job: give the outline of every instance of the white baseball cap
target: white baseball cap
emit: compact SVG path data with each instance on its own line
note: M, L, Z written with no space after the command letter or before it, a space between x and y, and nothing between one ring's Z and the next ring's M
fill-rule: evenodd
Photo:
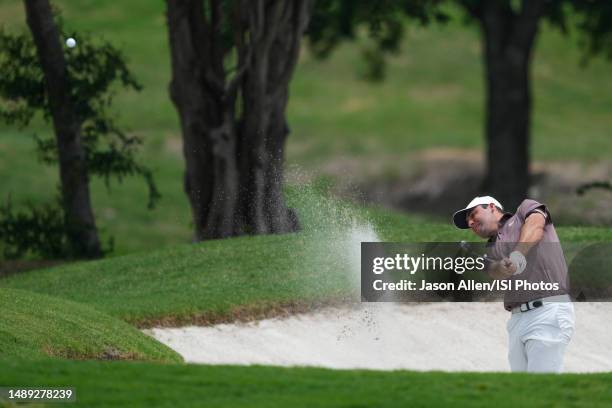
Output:
M503 210L503 206L494 198L490 196L482 196L480 197L475 197L465 208L458 211L454 213L453 218L453 222L456 227L460 229L468 229L469 227L466 218L467 213L476 206L480 205L493 203L497 207Z

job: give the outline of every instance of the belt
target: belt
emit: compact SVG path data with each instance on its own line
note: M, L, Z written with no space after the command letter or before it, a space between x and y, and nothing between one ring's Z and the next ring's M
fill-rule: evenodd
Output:
M511 311L512 314L519 313L523 313L540 307L546 304L552 303L567 302L571 301L569 295L566 294L562 295L558 295L546 297L522 303L518 306L514 307Z

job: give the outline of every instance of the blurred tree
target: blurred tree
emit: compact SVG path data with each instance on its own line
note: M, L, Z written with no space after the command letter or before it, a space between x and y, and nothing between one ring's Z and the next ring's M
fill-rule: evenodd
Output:
M85 154L82 144L81 128L70 93L66 64L58 30L54 20L49 2L44 0L25 0L27 23L33 35L42 69L58 146L61 187L68 235L77 253L87 257L96 257L101 255L101 249L94 218L88 183L88 176L85 160Z
M534 46L541 23L545 20L565 34L569 32L568 21L573 22L587 45L585 49L585 57L607 50L610 52L612 3L605 0L489 0L457 0L469 17L479 25L482 33L486 84L486 124L485 128L487 173L484 186L486 190L499 199L509 209L515 208L528 193L529 182L530 140L532 101L530 70Z
M533 48L541 20L548 12L553 13L554 2L546 0L522 0L521 2L501 0L462 0L458 2L480 26L483 39L483 54L485 62L486 94L486 122L485 127L487 172L485 182L485 189L500 200L507 209L514 209L527 196L529 184L529 154L532 99L529 72Z
M85 36L80 36L78 46L65 54L62 45L63 39L67 38L55 21L52 8L47 0L24 0L27 22L32 35L16 35L0 30L0 96L5 103L0 106L0 119L10 124L27 125L38 111L42 112L44 120L53 122L55 139L37 138L37 149L41 160L46 163L59 163L60 177L60 212L48 205L38 209L31 206L28 211L15 215L9 202L0 212L0 238L8 247L8 254L16 258L28 250L44 256L61 257L71 256L91 258L101 256L103 252L96 228L89 190L89 175L94 174L103 177L107 185L111 176L121 179L125 176L137 174L144 178L149 188L149 208L160 198L149 169L135 162L134 155L139 139L125 135L114 123L107 110L112 100L111 85L117 81L127 88L140 89L139 85L131 75L120 52L108 44L92 45ZM41 237L54 237L55 243L47 245ZM60 216L59 220L49 221Z
M385 55L397 53L404 35L407 19L425 25L435 21L444 22L449 18L439 7L443 0L316 0L311 21L307 31L310 49L318 58L326 58L343 41L351 41L358 40L360 29L364 29L373 43L362 45L361 51L367 67L364 77L369 80L378 81L384 79L385 71Z
M581 17L578 23L578 27L583 36L582 40L584 48L583 62L587 62L589 57L596 55L604 55L608 60L612 60L612 2L603 0L597 1L582 0L582 1L575 0L573 3L574 7ZM612 183L608 180L597 180L587 183L585 183L577 187L576 191L580 196L592 189L602 189L612 192Z
M576 26L578 30L582 35L581 39L584 46L583 62L587 62L588 58L597 55L602 55L610 61L612 58L612 2L605 0L567 0L571 5L571 10L578 15ZM568 30L566 21L568 18L567 14L562 14L558 17L559 25L565 33Z
M529 72L534 45L541 22L545 19L565 33L568 33L568 20L574 22L587 46L585 56L603 52L612 57L612 2L601 0L457 0L383 1L319 0L308 34L313 44L313 48L319 55L326 56L341 39L354 39L359 26L369 27L369 33L376 41L380 53L396 51L403 35L402 25L406 16L427 23L432 20L444 22L451 17L440 7L450 3L458 5L465 11L468 19L478 24L482 32L486 87L486 123L485 128L487 172L483 188L495 196L508 208L515 208L528 193L529 181L529 153L532 98ZM379 65L385 63L379 59L374 61Z
M285 140L289 132L285 114L288 97L288 86L298 58L302 36L310 17L312 0L167 0L167 21L172 62L171 98L177 109L181 123L186 165L184 187L192 208L196 240L228 237L238 235L289 232L299 228L297 216L285 203L282 190Z

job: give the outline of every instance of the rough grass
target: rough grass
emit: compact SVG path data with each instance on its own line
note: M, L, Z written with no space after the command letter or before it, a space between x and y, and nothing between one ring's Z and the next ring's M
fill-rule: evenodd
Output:
M0 357L5 358L37 359L50 357L68 359L144 360L171 363L181 362L182 358L177 353L145 335L128 324L83 304L22 290L0 288L0 308L2 315L0 322Z
M148 407L202 406L211 407L395 407L401 406L420 407L445 406L486 407L608 407L612 399L611 374L577 375L573 374L551 375L457 373L395 371L389 372L358 370L332 370L309 368L244 367L188 365L165 365L148 363L45 361L0 361L0 383L16 386L76 387L76 402L64 406L102 407L115 406Z

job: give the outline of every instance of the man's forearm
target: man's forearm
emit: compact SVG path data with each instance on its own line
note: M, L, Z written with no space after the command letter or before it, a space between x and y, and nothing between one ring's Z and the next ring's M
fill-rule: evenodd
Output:
M531 242L519 241L521 242L518 242L514 250L517 251L521 252L525 257L531 249L532 248L537 244L537 241Z

